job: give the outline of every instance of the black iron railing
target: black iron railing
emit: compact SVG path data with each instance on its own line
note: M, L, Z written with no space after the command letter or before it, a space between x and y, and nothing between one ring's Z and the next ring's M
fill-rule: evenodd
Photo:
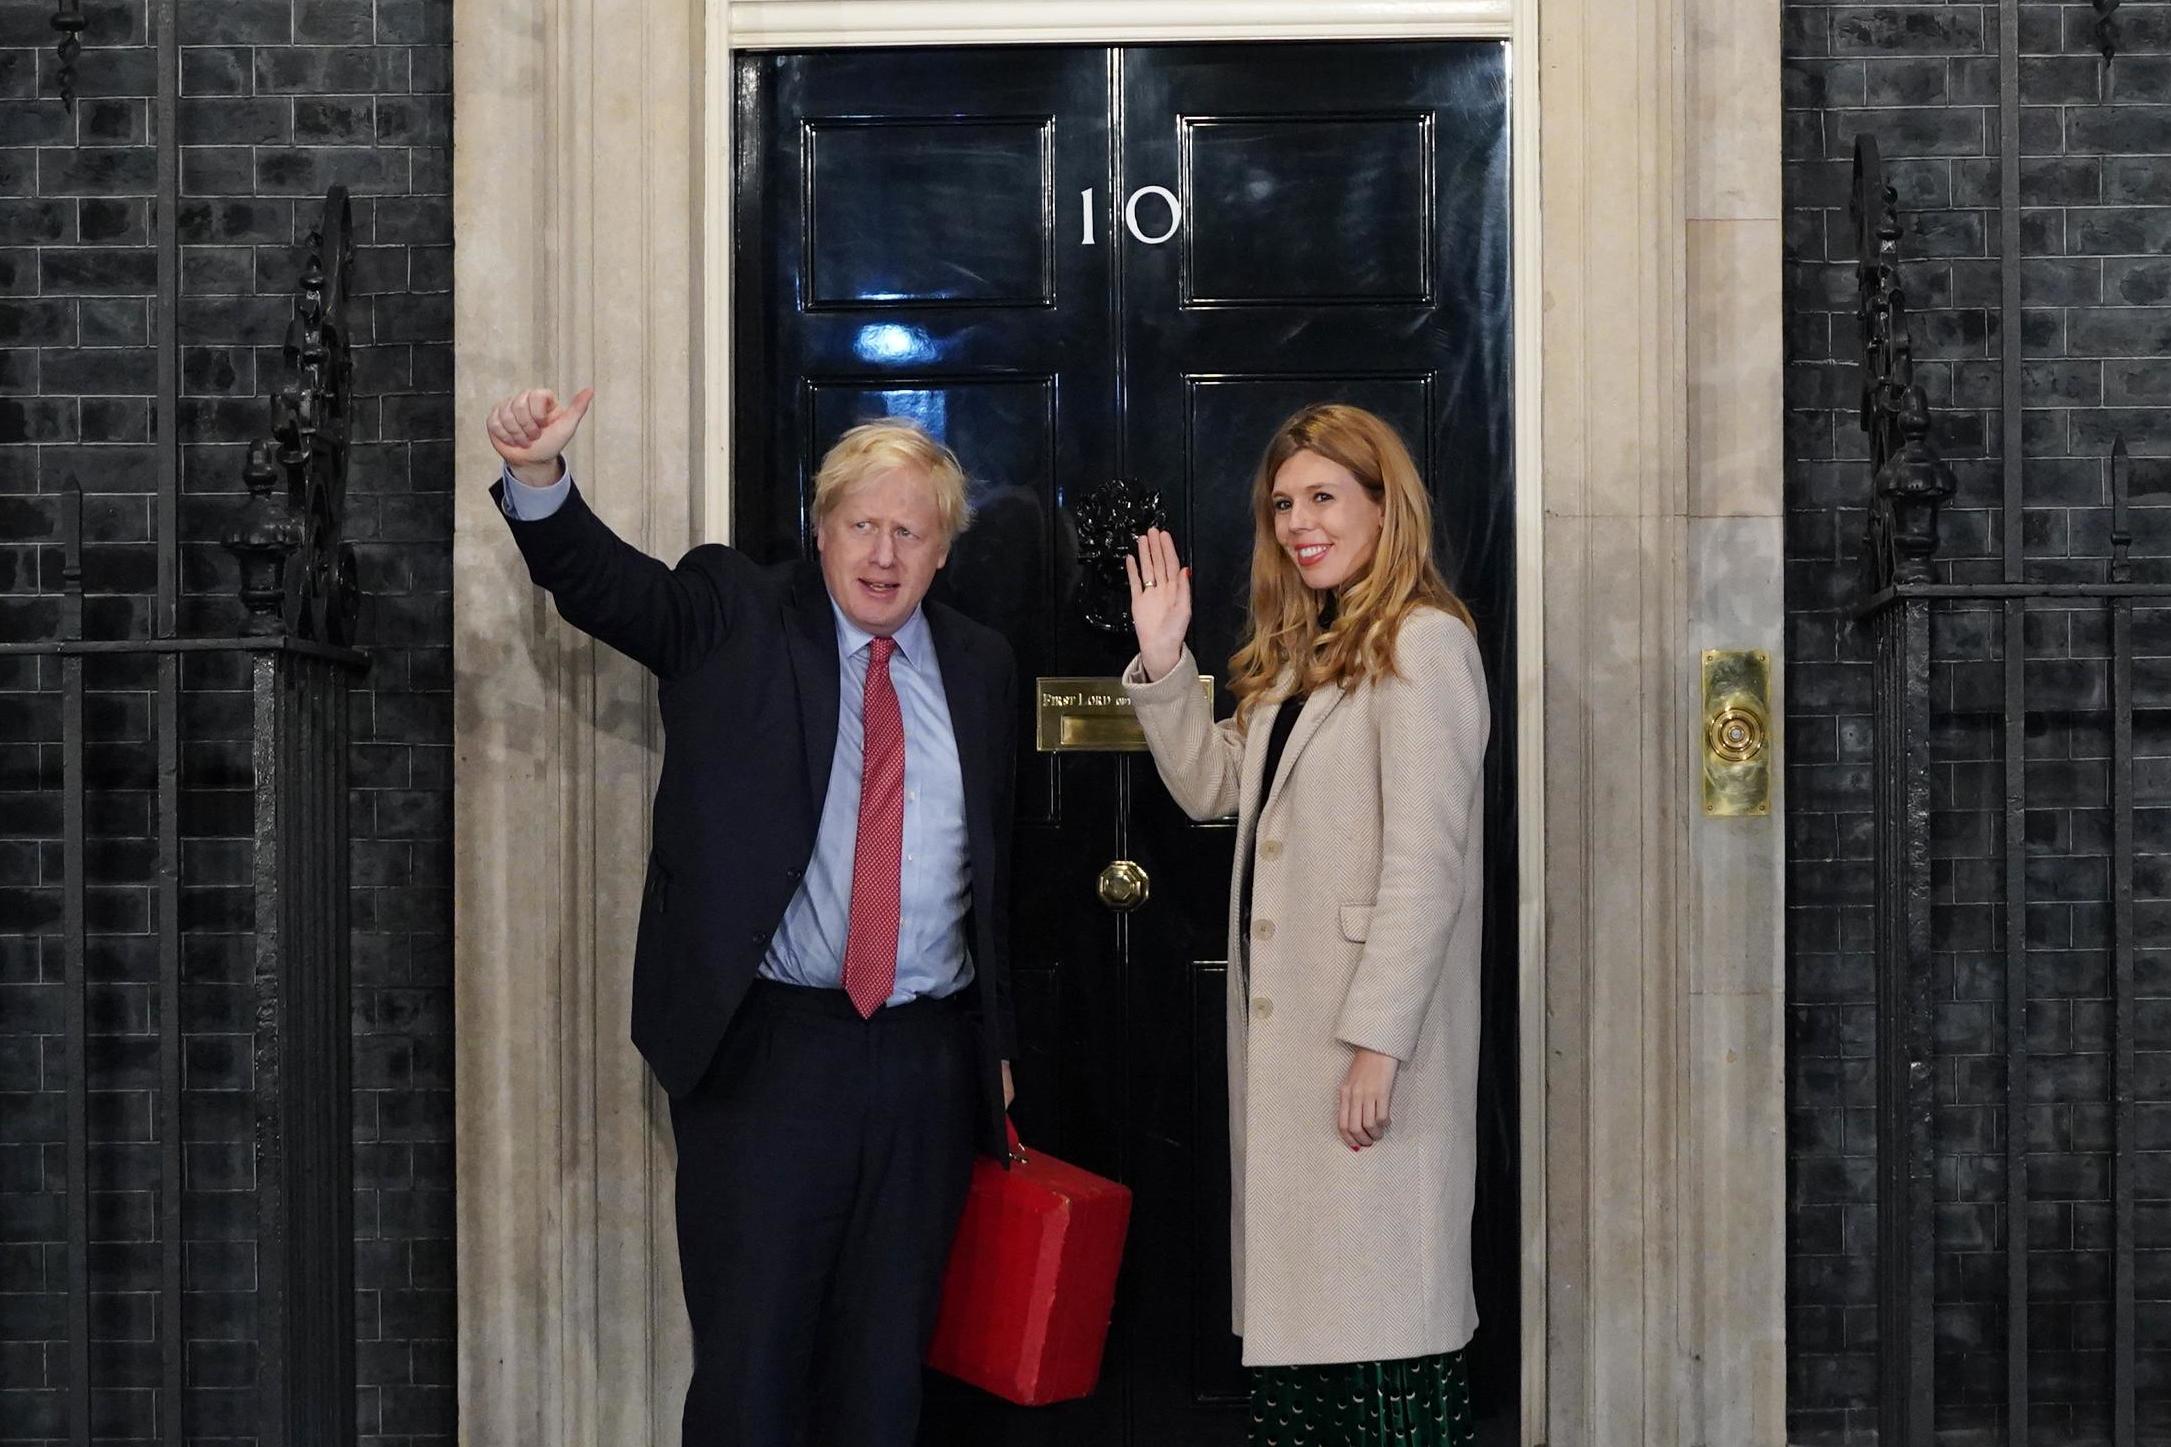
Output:
M348 912L347 727L349 682L366 661L352 646L358 601L353 550L339 540L345 490L350 372L344 308L354 258L347 192L337 186L325 197L285 345L290 377L273 399L270 435L253 447L245 478L250 494L225 542L240 561L245 626L232 636L181 636L176 301L170 288L160 298L161 395L158 400L157 582L148 637L86 638L84 495L72 481L63 497L60 626L52 639L0 644L0 654L57 660L61 695L61 908L66 1075L66 1359L69 1438L80 1447L92 1441L94 1281L91 1260L93 1130L92 944L103 932L88 911L92 853L116 842L98 837L88 806L112 781L91 778L86 669L113 669L152 683L151 933L155 958L158 1311L158 1439L176 1447L187 1437L184 1295L184 1043L182 810L183 672L222 659L249 689L251 973L247 983L255 1208L254 1435L264 1443L340 1444L355 1438Z
M1893 1447L1930 1447L1938 1421L1938 1154L1937 957L1947 944L1933 937L1932 831L1935 730L1950 704L1932 693L1934 624L1965 609L1996 609L2002 625L1999 792L1991 807L2002 831L2003 1115L2004 1440L2019 1447L2030 1440L2030 1093L2027 624L2032 604L2104 611L2110 656L2104 705L2080 708L2109 724L2109 815L2111 1213L2109 1357L2111 1442L2133 1447L2136 1409L2135 1225L2134 610L2136 600L2171 600L2171 584L2134 581L2129 514L2130 468L2123 439L2109 453L2112 523L2099 581L2031 581L2023 564L2017 144L2006 150L2003 359L2002 555L1995 580L1940 580L1937 562L1939 508L1954 495L1954 477L1933 446L1925 392L1916 383L1896 251L1901 229L1873 135L1856 142L1853 199L1863 342L1861 424L1870 440L1873 489L1865 540L1866 601L1859 613L1874 643L1877 1033L1879 1440ZM2077 702L2068 696L2038 703L2070 714Z

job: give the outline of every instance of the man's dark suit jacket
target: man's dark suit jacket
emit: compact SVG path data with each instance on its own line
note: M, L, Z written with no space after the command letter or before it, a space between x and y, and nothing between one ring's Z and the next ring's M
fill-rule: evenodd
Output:
M576 488L555 513L539 521L508 520L533 581L550 593L567 622L643 664L656 675L666 738L635 957L632 1039L668 1092L682 1097L701 1082L812 857L838 733L840 686L835 618L821 570L811 559L765 567L722 545L697 546L671 568L621 540L588 508ZM977 1023L984 1107L975 1130L983 1150L999 1157L1007 1152L999 1064L1015 1054L1008 970L1009 885L1015 742L1015 663L1002 637L944 604L925 603L960 756L972 877L970 939L975 972L967 1000Z

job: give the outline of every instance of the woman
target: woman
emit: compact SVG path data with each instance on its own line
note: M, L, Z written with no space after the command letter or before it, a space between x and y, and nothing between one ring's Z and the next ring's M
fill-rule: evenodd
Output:
M1247 638L1230 665L1237 713L1217 725L1184 641L1191 614L1190 581L1166 532L1149 531L1127 563L1139 653L1124 680L1164 783L1193 819L1238 816L1238 869L1232 883L1228 1011L1234 1324L1253 1372L1252 1443L1267 1447L1325 1444L1458 1444L1474 1441L1462 1352L1476 1325L1470 1268L1482 918L1482 763L1491 724L1482 664L1468 615L1432 563L1429 502L1407 450L1387 423L1353 406L1319 404L1300 411L1273 435L1254 481L1255 534Z

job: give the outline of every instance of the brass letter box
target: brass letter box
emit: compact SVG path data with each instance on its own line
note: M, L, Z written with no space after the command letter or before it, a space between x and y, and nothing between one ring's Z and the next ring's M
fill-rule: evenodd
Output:
M1039 752L1143 751L1147 746L1120 677L1097 677L1038 677L1036 743ZM1210 675L1199 675L1200 689L1211 702L1214 680Z

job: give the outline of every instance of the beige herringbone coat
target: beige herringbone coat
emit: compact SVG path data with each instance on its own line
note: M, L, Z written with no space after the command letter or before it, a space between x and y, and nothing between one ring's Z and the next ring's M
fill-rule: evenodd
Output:
M1247 1365L1288 1365L1406 1358L1464 1347L1477 1323L1470 1271L1482 919L1482 766L1491 719L1477 642L1460 620L1428 608L1407 619L1397 642L1398 678L1312 694L1292 729L1271 795L1259 798L1271 710L1261 707L1250 730L1214 720L1190 652L1163 680L1145 683L1135 659L1124 680L1165 785L1193 819L1238 815L1237 868L1256 837L1249 998L1237 960L1238 880L1231 882L1228 1021L1234 1319ZM1356 1045L1398 1057L1389 1130L1379 1145L1354 1153L1336 1135L1336 1096Z

